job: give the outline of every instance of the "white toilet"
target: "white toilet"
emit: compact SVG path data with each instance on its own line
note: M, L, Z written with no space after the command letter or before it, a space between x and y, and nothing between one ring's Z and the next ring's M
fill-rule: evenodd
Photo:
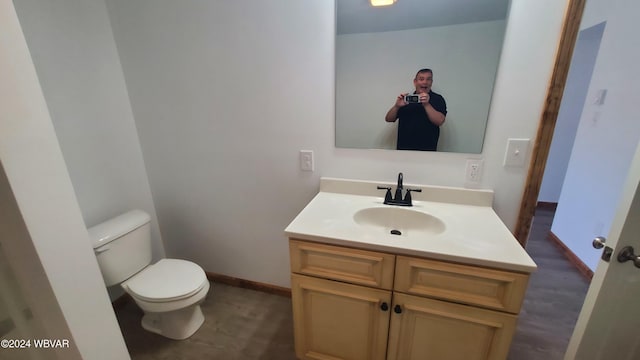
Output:
M193 262L175 259L163 259L151 265L150 216L141 210L132 210L88 229L99 265L106 285L111 286L119 284L135 301L144 312L142 323L144 329L172 339L180 340L188 338L196 332L205 320L199 305L205 298L210 286L203 269Z

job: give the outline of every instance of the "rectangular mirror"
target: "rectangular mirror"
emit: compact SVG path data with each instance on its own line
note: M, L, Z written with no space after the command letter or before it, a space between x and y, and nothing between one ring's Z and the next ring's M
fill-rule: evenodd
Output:
M395 149L399 122L385 122L385 115L396 103L398 94L415 92L414 79L419 69L431 68L433 77L432 91L445 97L447 111L446 118L439 131L437 151L467 153L481 153L494 84L505 33L509 0L399 0L393 5L382 7L372 7L367 0L337 0L336 79L336 148Z

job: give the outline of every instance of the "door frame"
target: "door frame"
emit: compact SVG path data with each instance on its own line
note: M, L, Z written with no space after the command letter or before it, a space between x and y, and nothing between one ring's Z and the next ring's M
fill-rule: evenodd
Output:
M567 6L562 27L560 40L558 46L553 70L549 84L547 94L535 140L517 221L514 234L519 243L525 247L531 228L531 224L535 211L546 164L565 86L575 45L579 31L586 0L567 0Z

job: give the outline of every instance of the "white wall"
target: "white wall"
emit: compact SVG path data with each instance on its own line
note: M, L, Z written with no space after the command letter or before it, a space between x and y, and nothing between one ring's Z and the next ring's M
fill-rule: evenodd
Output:
M248 0L204 2L198 1L106 0L128 88L161 227L168 255L193 259L208 271L283 286L289 286L288 246L283 230L318 190L319 176L394 181L399 171L404 172L406 183L463 186L467 155L462 154L336 149L334 145L334 58L335 36L334 3L324 0L297 1L293 0L265 1ZM502 166L507 137L534 138L553 65L565 4L556 0L533 1L513 0L482 156L486 160L482 187L496 189L494 208L509 228L514 228L524 185L526 169L507 169ZM298 152L301 148L314 150L317 171L311 173L299 171Z
M143 159L124 78L104 2L100 0L62 0L53 2L45 0L22 0L15 2L16 8L63 153L86 226L90 227L133 208L143 209L152 216L153 257L157 260L165 255Z
M601 253L592 249L591 241L594 237L607 235L621 195L621 189L628 172L629 165L640 138L640 123L637 118L637 100L640 93L640 76L636 68L640 58L640 39L637 35L636 16L640 11L640 3L633 0L618 0L614 1L592 0L587 3L581 27L586 28L606 20L606 26L586 99L594 99L599 89L607 89L606 99L604 105L596 105L588 100L584 106L554 221L552 231L580 258L592 269L596 267Z
M128 353L105 289L97 262L94 256L65 164L27 46L11 1L3 0L0 4L0 96L0 211L0 243L10 258L10 265L22 281L21 285L36 319L42 320L48 338L70 341L71 348L48 352L46 358L75 359L129 359ZM5 352L12 350L0 349L3 359Z
M581 30L577 38L564 92L555 127L552 141L539 194L538 201L555 203L559 200L578 127L587 96L588 90L599 49L601 39L605 26L605 22L582 30Z
M501 20L409 30L373 33L338 35L336 41L336 143L338 147L369 149L396 149L397 123L387 123L384 119L386 113L395 102L399 93L414 91L413 78L420 68L431 68L434 72L433 91L444 96L448 109L447 120L441 130L438 150L468 153L481 153L493 87L504 36L506 21Z

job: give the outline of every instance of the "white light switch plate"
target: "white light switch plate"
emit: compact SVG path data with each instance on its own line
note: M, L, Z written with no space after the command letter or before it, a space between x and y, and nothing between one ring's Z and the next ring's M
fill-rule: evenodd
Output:
M607 93L607 89L600 89L596 91L596 92L593 104L596 105L603 105L605 102L606 97Z
M530 139L516 139L512 138L508 140L507 147L504 160L504 167L524 167L527 158L529 147Z

